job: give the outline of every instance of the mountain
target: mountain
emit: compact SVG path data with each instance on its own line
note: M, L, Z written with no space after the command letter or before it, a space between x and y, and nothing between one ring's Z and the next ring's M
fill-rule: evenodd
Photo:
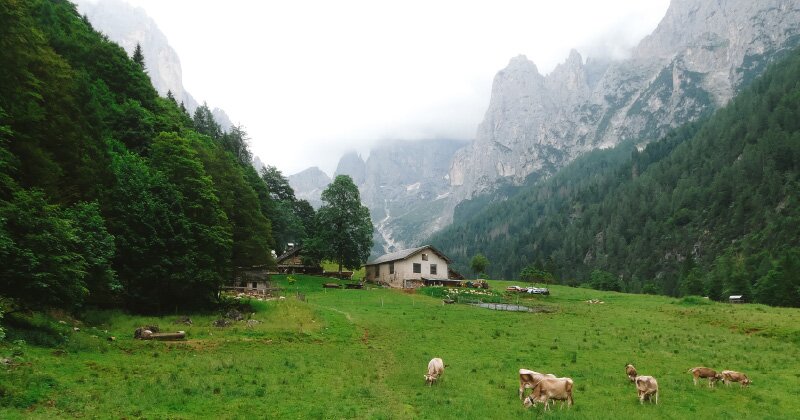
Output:
M357 152L348 152L341 157L334 175L349 175L359 189L362 201L370 210L375 230L373 255L378 255L422 243L429 233L445 226L440 218L449 192L448 169L455 152L466 145L467 141L458 140L435 139L431 140L396 140L382 143L371 150L366 161ZM320 194L331 181L322 171L315 167L287 177L298 198L308 200L316 209L321 205Z
M169 45L169 41L153 19L142 8L133 6L123 0L105 0L101 1L85 0L75 0L80 13L88 17L93 27L124 48L130 57L137 44L141 46L145 61L146 71L160 96L166 96L168 91L172 92L178 103L182 102L191 114L199 105L198 101L184 88L182 80L182 69L180 59L176 51ZM222 109L214 108L212 114L224 131L229 131L233 124L228 116Z
M771 60L800 42L800 5L794 1L777 0L753 2L748 0L713 2L702 0L677 0L672 2L665 16L655 31L638 44L631 58L608 65L596 82L591 81L591 61L585 64L578 52L572 51L568 59L546 76L542 76L534 64L522 56L512 59L507 67L496 75L489 107L472 144L457 154L450 171L450 178L459 198L465 198L492 188L499 178L519 184L532 174L550 175L565 163L592 149L612 146L627 139L643 143L659 138L672 128L693 120L725 104Z
M513 58L494 78L490 102L473 142L456 151L447 170L448 185L434 202L420 200L399 212L380 212L380 202L370 206L382 234L379 240L385 243L409 244L424 243L426 232L434 232L462 217L473 216L489 203L506 200L522 187L546 180L583 153L629 142L641 147L664 136L671 129L706 116L727 103L771 63L784 56L800 42L800 3L784 0L748 1L674 0L657 28L636 47L627 59L614 61L602 58L584 58L575 50L548 75L541 74L535 64L522 55Z
M699 118L724 105L769 64L800 43L800 3L784 0L734 0L721 2L701 0L674 0L655 31L640 42L628 59L612 62L584 60L577 51L572 51L566 61L547 75L540 74L535 64L523 56L514 57L494 79L489 107L472 143L456 153L449 171L451 198L441 217L449 223L457 205L464 200L492 192L505 185L520 185L548 177L578 156L591 150L610 147L625 141L643 144L660 138L673 128Z
M432 232L445 226L439 216L442 212L442 206L449 193L448 169L455 152L466 144L466 141L437 139L413 141L400 140L384 143L372 149L368 158L364 163L364 181L358 185L363 203L369 208L375 228L375 242L372 254L378 255L409 247L417 246Z
M328 185L332 181L330 177L317 167L312 167L295 174L287 177L290 185L294 191L297 199L302 199L307 200L316 210L323 204L320 197L322 192Z
M546 180L523 187L511 198L485 207L435 235L430 242L454 259L458 268L465 268L471 256L482 252L490 259L489 273L496 278L516 278L525 266L554 273L561 282L576 285L584 282L595 288L674 295L699 294L720 300L730 295L745 295L749 301L786 306L800 306L800 182L800 46L784 60L772 66L726 106L712 115L670 131L665 137L644 147L628 140L612 148L595 150L579 157Z

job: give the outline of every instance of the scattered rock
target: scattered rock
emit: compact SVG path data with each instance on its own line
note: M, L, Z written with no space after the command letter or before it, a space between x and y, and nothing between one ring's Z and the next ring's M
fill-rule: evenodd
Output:
M211 324L216 327L223 328L228 326L232 324L230 320L225 318L221 318L221 319L216 320Z
M591 300L587 300L586 303L593 304L604 304L605 302L601 300L597 299L589 299Z
M247 321L247 327L251 328L260 323L260 321L253 319L251 319Z
M177 324L192 325L193 323L191 319L187 316L182 316L175 320L174 323Z
M111 336L107 338L109 342L110 341L116 341L116 340L115 336Z
M237 321L243 320L244 318L243 314L237 310L233 309L225 313L225 317L232 320Z

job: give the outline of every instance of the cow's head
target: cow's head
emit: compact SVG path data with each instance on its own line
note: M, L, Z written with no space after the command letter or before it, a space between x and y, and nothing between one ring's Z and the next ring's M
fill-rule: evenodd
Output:
M531 406L535 406L535 402L532 397L532 394L531 394L524 399L523 404L525 408L530 408Z
M753 383L752 382L750 379L745 377L741 382L742 386L748 386Z
M437 376L432 374L424 374L424 377L426 381L426 384L431 384L435 381L437 380Z

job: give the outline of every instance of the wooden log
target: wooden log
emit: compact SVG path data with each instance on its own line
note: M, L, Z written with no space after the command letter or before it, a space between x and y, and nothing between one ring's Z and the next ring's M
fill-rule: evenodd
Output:
M143 340L156 340L169 341L180 340L185 339L186 335L185 331L180 331L173 333L153 333L142 337Z
M323 286L323 288L340 288L340 285L335 283L324 283Z

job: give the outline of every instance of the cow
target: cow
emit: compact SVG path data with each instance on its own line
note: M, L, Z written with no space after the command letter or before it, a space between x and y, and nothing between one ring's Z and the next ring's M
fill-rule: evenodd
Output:
M628 364L625 366L626 374L629 378L631 382L635 382L635 378L638 376L635 368L632 364Z
M573 380L570 378L558 378L542 377L535 385L531 394L525 398L523 403L526 408L533 406L538 402L544 402L545 410L549 410L548 401L553 400L567 401L568 406L572 406L574 403L572 391L573 389Z
M709 387L713 387L716 382L723 379L721 374L710 368L704 367L696 367L688 370L693 376L693 381L696 386L699 378L708 378Z
M540 379L546 377L555 378L556 376L552 374L543 374L533 371L526 369L519 369L519 381L520 379L519 396L520 400L524 399L523 398L524 389L533 389Z
M426 382L429 386L439 378L443 374L444 370L444 364L442 358L432 358L428 364L427 373L424 375Z
M658 404L658 384L655 378L651 376L635 376L634 383L636 384L639 400L642 405L645 399L652 401L654 395L655 397L655 403Z
M741 387L746 387L753 382L748 378L746 374L739 372L728 370L723 370L721 373L723 382L728 386L729 386L731 382L739 382Z

